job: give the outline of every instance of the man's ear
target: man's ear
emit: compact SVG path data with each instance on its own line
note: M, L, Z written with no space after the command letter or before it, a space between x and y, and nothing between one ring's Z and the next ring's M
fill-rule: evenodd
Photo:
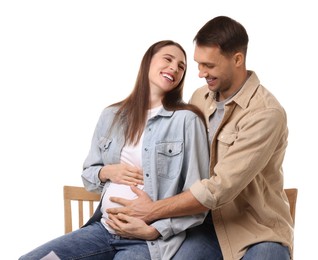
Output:
M235 54L234 53L234 58L235 64L237 67L242 66L244 64L245 56L242 54L244 53L238 52Z

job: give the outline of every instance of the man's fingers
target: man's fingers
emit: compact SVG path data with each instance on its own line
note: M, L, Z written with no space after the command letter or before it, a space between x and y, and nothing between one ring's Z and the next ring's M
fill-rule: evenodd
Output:
M110 199L109 197L110 201L120 204L123 206L127 206L128 205L130 201L126 199L119 197L110 197Z
M118 224L118 215L110 214L108 214L108 216L111 221L112 222Z
M120 213L116 215L116 216L119 221L127 223L129 220L129 216L128 216L124 214Z
M128 206L131 201L123 198L117 197L110 197L110 201L120 204L125 207L126 206ZM139 197L140 196L145 192L141 190L140 189L133 185L130 186L132 191Z
M122 213L128 215L129 215L129 211L128 208L122 207L118 207L114 208L110 208L106 209L106 211L108 214L112 214L116 215L120 213ZM115 197L110 197L110 200L117 203L121 204L122 201L128 201L126 200L121 198Z
M114 215L109 214L109 220L106 220L106 223L117 232L121 229L120 228L119 225L121 224Z

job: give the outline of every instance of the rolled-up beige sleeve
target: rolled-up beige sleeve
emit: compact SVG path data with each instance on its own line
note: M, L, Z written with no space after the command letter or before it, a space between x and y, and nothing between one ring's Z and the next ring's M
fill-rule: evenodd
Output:
M195 182L190 188L190 190L193 195L201 204L210 209L214 208L216 204L216 200L212 193L209 191L208 186L209 179L203 179L203 180Z

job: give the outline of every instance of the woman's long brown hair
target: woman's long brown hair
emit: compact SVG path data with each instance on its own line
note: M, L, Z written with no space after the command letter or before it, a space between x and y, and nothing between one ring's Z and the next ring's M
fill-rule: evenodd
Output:
M120 106L115 116L112 126L113 128L118 122L127 124L125 131L126 144L137 144L143 132L145 127L148 110L150 107L150 102L149 97L150 95L149 74L150 65L152 58L161 48L172 45L178 47L184 54L186 60L187 56L185 51L181 45L171 40L163 40L155 43L147 50L142 59L141 63L133 91L128 97L121 101L111 105L112 106ZM188 104L183 101L183 93L184 81L186 73L186 68L183 77L177 87L166 93L166 94L162 100L163 107L167 110L171 111L180 110L190 110L196 113L203 121L205 123L204 117L201 111L194 105Z

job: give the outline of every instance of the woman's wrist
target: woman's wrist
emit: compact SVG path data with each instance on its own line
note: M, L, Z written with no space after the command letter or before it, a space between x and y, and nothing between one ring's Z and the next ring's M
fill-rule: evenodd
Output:
M104 166L99 170L98 175L98 177L101 183L105 183L107 180L106 176L105 169L106 166Z

